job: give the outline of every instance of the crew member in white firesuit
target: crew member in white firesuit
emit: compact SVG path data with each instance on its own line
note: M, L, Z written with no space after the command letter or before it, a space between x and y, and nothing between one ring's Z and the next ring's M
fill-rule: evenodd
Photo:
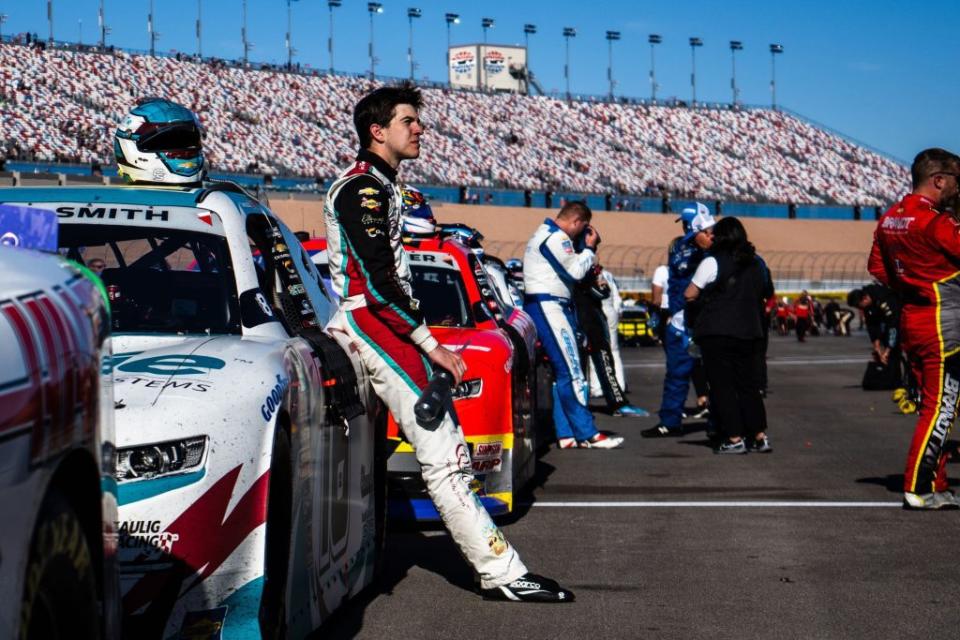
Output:
M381 87L360 100L354 110L354 122L361 146L357 159L330 187L324 207L332 285L341 297L339 309L327 328L347 333L352 341L379 397L384 401L415 451L427 490L454 541L480 577L480 591L485 598L518 601L560 602L573 601L573 594L550 579L529 573L515 549L507 542L470 487L473 477L467 443L449 411L437 427L419 425L413 408L428 382L431 365L448 370L458 384L466 368L460 356L440 345L426 325L417 300L411 296L411 273L401 239L402 196L396 180L400 161L418 158L424 129L419 116L423 98L415 87Z
M589 389L579 357L576 313L572 301L572 288L589 274L596 260L596 249L601 237L589 223L593 214L584 201L572 201L565 204L554 219L546 219L527 244L523 262L525 297L524 309L532 318L555 375L553 416L559 448L616 448L622 444L623 437L612 437L598 431L587 405ZM575 245L582 233L584 249L578 253Z

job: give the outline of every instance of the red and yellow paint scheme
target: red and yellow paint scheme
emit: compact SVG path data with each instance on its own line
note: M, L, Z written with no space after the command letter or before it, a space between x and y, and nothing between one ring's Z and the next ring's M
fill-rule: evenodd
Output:
M469 447L475 480L474 486L480 500L493 516L513 511L516 493L533 477L537 446L534 426L537 398L536 330L530 318L519 309L504 307L494 296L483 266L476 253L456 240L429 237L406 240L405 247L409 254L413 283L413 296L417 298L434 335L442 345L461 354L467 366L463 381L454 391L454 408ZM392 516L430 520L439 518L425 490L413 449L402 437L397 424L391 416L388 425L388 438L393 451L388 463L390 494L389 509Z

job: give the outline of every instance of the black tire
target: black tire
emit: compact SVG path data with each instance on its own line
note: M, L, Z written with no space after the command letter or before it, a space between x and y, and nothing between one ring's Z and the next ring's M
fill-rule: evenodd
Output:
M286 637L286 587L289 567L292 512L292 478L291 447L288 433L278 424L274 435L268 503L265 564L264 571L265 577L259 616L262 639L281 640Z
M93 555L79 518L69 502L57 490L51 490L43 502L33 533L25 577L20 620L19 640L97 640L100 636L96 573L93 564Z

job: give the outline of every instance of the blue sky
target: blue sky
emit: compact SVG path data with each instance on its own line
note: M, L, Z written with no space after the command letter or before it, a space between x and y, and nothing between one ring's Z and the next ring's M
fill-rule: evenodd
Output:
M745 49L737 53L737 80L743 103L770 104L770 43L782 43L786 52L777 58L777 102L819 123L907 162L922 148L941 145L960 152L960 129L953 118L960 99L960 84L954 80L956 25L960 24L960 1L941 0L913 3L891 0L794 0L790 2L743 0L604 1L520 0L503 5L449 0L381 0L385 11L374 18L378 74L407 77L408 6L420 7L424 15L413 26L417 76L445 81L446 11L460 14L461 24L452 27L453 44L482 41L481 19L488 16L497 22L488 33L489 43L521 44L523 23L536 23L539 32L530 39L531 66L547 90L564 90L562 27L575 27L579 33L571 43L571 87L574 92L603 95L608 91L606 30L620 30L623 38L614 45L614 72L618 95L650 96L648 33L664 37L655 54L659 97L690 98L690 36L701 36L705 45L697 51L697 94L700 101L730 102L730 39L741 40ZM368 69L369 18L365 0L346 0L335 12L335 60L337 69L360 73ZM285 62L286 0L248 0L248 34L255 47L250 58L270 62ZM328 10L326 0L300 0L293 3L293 41L299 63L327 69ZM203 54L240 58L241 0L203 0ZM155 30L161 34L158 49L194 52L197 0L154 0ZM107 43L127 48L146 49L148 0L105 0L107 24L113 29ZM53 0L55 38L76 41L81 29L84 42L96 41L98 0ZM35 31L45 38L48 32L46 0L0 0L0 12L9 15L3 33Z

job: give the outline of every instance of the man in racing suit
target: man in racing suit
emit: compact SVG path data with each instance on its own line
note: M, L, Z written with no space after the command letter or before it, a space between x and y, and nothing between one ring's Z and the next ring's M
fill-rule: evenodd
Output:
M668 318L663 330L663 339L666 356L666 369L658 424L641 432L641 436L647 438L683 436L682 420L692 372L696 359L688 353L690 340L685 326L683 313L685 302L683 294L699 264L712 243L712 230L715 220L705 205L697 202L694 207L684 209L680 219L686 232L682 239L671 243L668 259L668 280L667 289L669 294Z
M523 262L525 297L524 309L534 320L539 338L550 361L555 375L553 418L559 447L564 449L579 448L616 448L623 443L622 437L610 437L598 431L587 405L589 392L578 351L577 319L572 300L572 289L591 272L596 260L595 252L600 236L589 224L592 213L584 201L572 201L565 204L554 219L546 219L527 244ZM583 233L584 249L578 253L575 243Z
M910 509L957 509L960 503L948 489L944 446L957 411L960 388L960 227L942 207L957 195L960 157L941 149L927 149L916 156L911 169L913 191L889 209L878 222L867 268L874 277L900 294L903 303L901 319L902 342L921 390L921 407L907 458L904 480L904 507Z
M411 294L410 271L400 234L401 193L395 181L401 160L418 158L423 127L418 116L422 101L420 91L410 86L379 88L366 96L355 106L354 119L361 146L357 161L331 185L324 207L332 285L341 298L339 308L327 329L347 333L369 375L374 389L396 419L404 435L415 450L425 484L441 518L464 556L479 575L481 594L488 599L560 602L573 600L573 595L552 580L530 573L486 511L470 487L473 479L468 447L451 411L446 412L440 426L426 427L418 424L413 408L428 382L431 363L450 372L458 384L466 368L461 357L438 344Z

